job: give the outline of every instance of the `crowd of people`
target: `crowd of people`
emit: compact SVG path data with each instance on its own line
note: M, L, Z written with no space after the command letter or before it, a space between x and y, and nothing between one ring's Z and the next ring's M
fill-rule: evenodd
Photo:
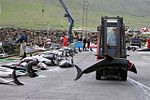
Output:
M26 29L22 29L8 28L1 28L0 31L0 42L7 41L11 39L12 41L16 41L17 37L18 37L19 33L23 33L23 34L27 35L28 39L28 42L31 43L38 44L36 45L42 46L44 43L46 39L50 39L54 42L59 42L60 44L59 38L57 38L63 36L63 33L65 33L65 31L59 30L35 30L31 29L33 30Z
M5 46L7 47L3 49L7 52L17 52L20 50L16 51L14 50L20 46L21 46L22 41L19 41L19 38L20 34L23 34L28 38L25 40L27 44L24 45L38 45L39 47L43 47L46 41L47 42L55 43L59 44L64 47L68 45L67 38L67 31L65 30L41 30L31 29L17 28L13 28L3 27L5 28L0 28L0 43L6 44L10 44ZM92 43L96 44L97 42L97 33L95 32L88 32L85 34L81 32L83 31L75 31L74 29L73 34L73 36L74 42L78 42L79 43L78 46L79 50L81 47L83 51L90 50L90 43ZM138 40L139 38L141 42L146 43L148 48L150 48L150 40L147 38L139 37L139 34L137 34ZM131 35L129 33L126 37L126 41L131 42L132 39L134 35ZM15 45L15 48L11 49L13 45ZM21 55L24 53L20 54Z
M14 28L10 28L6 27L8 28L0 28L0 43L6 42L6 40L8 44L19 44L20 46L19 37L20 33L25 35L27 36L27 40L26 41L28 45L32 45L35 44L39 46L40 47L42 47L45 43L47 40L51 40L51 42L56 43L62 44L60 45L62 46L66 46L67 44L67 31L65 30L38 30L32 29L16 28L18 29ZM97 39L97 34L93 33L89 32L91 33L88 33L87 38L86 36L87 41L85 41L85 37L83 36L81 39L82 42L83 40L83 48L85 48L85 42L88 42L87 48L89 48L89 42L93 42L96 43ZM73 32L74 34L73 38L77 41L78 41L82 33L83 32L79 32L75 31ZM66 43L64 42L66 39Z

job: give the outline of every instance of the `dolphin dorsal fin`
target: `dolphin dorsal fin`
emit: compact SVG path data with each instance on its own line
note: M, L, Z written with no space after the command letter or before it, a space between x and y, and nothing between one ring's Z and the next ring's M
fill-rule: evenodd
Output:
M108 55L104 55L104 57L107 57L105 58L111 61L115 59L114 57Z

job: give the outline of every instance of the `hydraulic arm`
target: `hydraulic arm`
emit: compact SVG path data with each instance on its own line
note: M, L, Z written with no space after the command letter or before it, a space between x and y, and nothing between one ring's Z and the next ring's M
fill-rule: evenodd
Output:
M68 35L68 39L69 45L72 41L73 42L72 29L74 25L74 21L69 11L68 10L67 6L66 5L63 0L59 0L65 11L64 17L67 17L68 19L69 24Z

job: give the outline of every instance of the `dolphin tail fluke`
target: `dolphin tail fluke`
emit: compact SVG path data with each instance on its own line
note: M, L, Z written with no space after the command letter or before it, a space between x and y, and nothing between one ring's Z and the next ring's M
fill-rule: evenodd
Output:
M76 65L74 65L77 70L77 75L75 79L73 80L78 80L82 75L83 74L81 68L80 68Z
M16 74L16 70L15 69L12 73L13 82L18 85L24 85L24 84L20 82L17 78Z
M136 74L137 74L137 71L135 65L129 61L128 64L128 71L130 71Z
M134 64L133 63L129 70L130 71L136 74L137 74L137 70Z

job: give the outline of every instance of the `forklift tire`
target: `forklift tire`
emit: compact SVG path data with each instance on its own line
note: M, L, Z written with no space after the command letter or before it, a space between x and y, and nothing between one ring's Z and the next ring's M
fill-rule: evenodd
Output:
M97 70L96 73L96 80L101 80L102 72L102 70Z
M121 71L120 75L122 80L125 81L127 80L127 70L121 70Z

